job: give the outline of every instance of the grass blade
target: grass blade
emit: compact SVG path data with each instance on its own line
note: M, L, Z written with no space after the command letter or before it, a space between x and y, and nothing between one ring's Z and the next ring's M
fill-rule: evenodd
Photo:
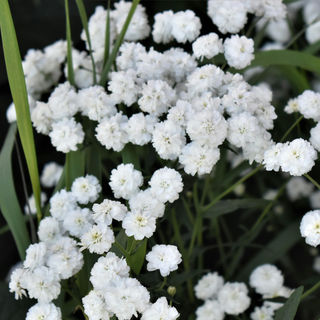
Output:
M105 42L105 47L104 56L103 67L105 66L108 60L110 51L110 0L108 2L108 7L107 16L106 25Z
M82 0L76 0L76 2L80 16L84 30L85 30L87 40L89 48L89 51L92 63L93 71L93 84L95 85L97 82L96 73L96 69L94 60L92 52L92 48L91 43L90 36L88 28L88 21L86 11Z
M66 154L66 165L65 163L66 169L66 175L65 179L66 183L66 191L70 191L72 183L76 178L84 176L85 172L85 154L84 150L79 150L80 148L76 151L70 151L70 152Z
M30 241L25 221L26 220L21 211L15 190L12 173L11 156L17 129L16 123L12 123L10 127L0 155L0 187L2 191L0 193L0 209L13 235L22 262L25 258L26 250L30 244Z
M66 22L66 28L67 48L67 61L68 77L68 81L69 81L71 85L75 86L74 74L72 56L72 48L71 29L70 24L69 9L68 0L65 0L65 4Z
M132 5L122 29L118 37L114 47L102 72L101 77L99 84L104 87L105 87L107 79L108 74L114 62L120 46L121 46L123 40L126 32L129 26L131 20L138 5L140 1L141 0L133 0Z
M22 66L20 53L14 26L8 2L8 0L0 0L0 19L2 42L9 83L16 110L18 128L26 160L31 181L36 204L38 221L40 221L42 214L41 215L40 194L41 192L35 147L33 133L30 116L29 106L25 81Z

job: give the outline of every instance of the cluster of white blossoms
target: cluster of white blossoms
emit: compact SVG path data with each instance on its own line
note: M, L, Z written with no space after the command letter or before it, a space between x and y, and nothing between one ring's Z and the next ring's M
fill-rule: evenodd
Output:
M281 271L275 266L270 264L264 264L254 269L250 276L249 283L252 288L254 288L257 293L261 295L263 299L282 297L289 298L291 294L294 290L284 286L284 278ZM265 319L272 320L276 310L277 310L284 304L277 302L265 301L261 307L255 307L254 312L250 315L252 320L256 320Z
M301 237L305 237L306 243L310 245L315 247L319 245L320 243L320 210L314 210L306 213L303 217L301 221L300 227Z
M225 314L234 315L236 316L248 309L250 305L251 300L248 294L248 287L243 283L235 282L231 283L231 282L224 283L224 278L216 272L212 273L209 273L203 276L198 282L194 289L197 298L205 301L203 305L196 310L197 320L206 320L213 319L222 320L225 318Z

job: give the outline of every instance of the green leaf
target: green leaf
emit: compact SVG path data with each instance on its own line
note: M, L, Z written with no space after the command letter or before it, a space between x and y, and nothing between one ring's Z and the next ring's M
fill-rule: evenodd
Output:
M303 76L301 72L298 71L296 67L290 66L278 66L278 70L280 70L280 71L291 84L295 90L297 95L301 94L304 91L310 89L310 86L308 81L305 76Z
M124 164L132 163L134 166L136 170L141 170L140 165L139 158L137 154L136 149L134 145L130 143L127 143L122 151L122 160Z
M131 255L127 257L127 262L129 266L135 273L135 274L139 275L145 259L147 244L147 238L145 238L145 239L141 241L141 244L137 250ZM127 241L127 248L131 248L133 242L135 241L133 237L129 237Z
M126 247L127 239L128 238L125 233L124 229L121 229L115 239L120 246L121 244L122 248L124 248ZM114 244L113 244L110 250L110 251L115 253L119 258L123 257L124 255L118 247Z
M94 175L100 182L101 183L102 176L101 171L101 155L100 150L97 146L93 145L89 146L91 147L86 148L86 173L92 175Z
M277 312L275 318L275 320L293 320L295 316L300 302L300 298L303 292L304 288L305 287L301 286L294 291L286 302Z
M108 2L107 16L106 23L105 41L105 47L104 56L103 67L105 66L108 60L110 51L110 0Z
M85 172L85 152L82 148L82 146L78 146L78 150L76 151L70 151L70 152L66 154L66 165L65 163L66 169L66 187L67 191L70 191L72 183L76 178L84 176Z
M222 200L218 201L215 205L205 212L203 215L204 218L210 218L210 219L218 217L218 216L232 212L238 209L256 209L263 208L268 205L269 205L271 201L270 200L256 199L238 199L234 200Z
M181 274L175 275L170 282L170 285L177 286L182 284L186 282L190 279L196 278L197 276L202 274L205 272L207 272L207 270L201 269L196 269L198 270L188 271Z
M93 72L93 84L96 84L97 82L96 73L96 69L94 60L92 52L92 48L91 43L90 36L88 28L88 21L86 11L82 0L76 0L76 2L80 16L82 22L83 28L84 28L88 44L90 57L91 57Z
M0 177L1 175L0 184L0 209L13 235L22 262L25 258L26 250L30 244L30 240L27 229L25 219L21 211L15 189L13 180L12 171L11 156L17 127L16 123L11 124L1 151L0 158Z
M317 53L320 49L320 40L311 45L307 47L303 50L303 52L311 54L313 54Z
M126 32L129 26L131 20L138 5L140 1L141 0L133 0L132 5L128 14L127 18L119 35L112 51L102 72L101 77L99 84L104 87L106 83L109 71L110 71L112 66L114 62L120 46L121 46L123 40Z
M297 242L301 240L301 236L299 230L300 221L296 221L291 224L281 232L262 250L249 261L246 265L242 267L240 272L235 279L238 281L247 281L251 273L257 266L268 263L269 264L273 264L289 251Z
M255 53L255 58L251 63L250 67L260 66L267 67L273 65L288 65L302 68L303 69L320 74L320 58L314 56L308 53L291 50L273 50L269 51Z
M8 0L0 0L0 20L2 41L5 60L9 83L11 92L15 106L17 117L17 121L19 133L27 164L33 191L35 197L38 219L40 222L41 216L40 193L41 193L37 161L33 133L30 116L29 106L25 81L22 66L20 53L12 18L8 2Z
M72 48L71 29L70 24L69 9L68 0L65 0L65 4L66 22L66 29L67 49L67 61L68 77L68 81L69 81L71 85L75 86L74 73L73 67L72 52Z

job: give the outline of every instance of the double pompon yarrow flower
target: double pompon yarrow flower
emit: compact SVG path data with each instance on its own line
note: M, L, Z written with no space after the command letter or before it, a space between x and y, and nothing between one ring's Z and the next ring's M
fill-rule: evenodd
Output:
M27 297L36 299L37 303L27 311L26 320L59 320L70 317L89 320L128 319L157 320L194 319L199 320L222 320L228 317L272 320L283 303L266 300L280 297L288 299L294 290L284 286L284 275L298 273L285 262L291 261L289 249L298 242L296 217L290 214L290 202L296 202L298 210L310 194L311 210L301 220L300 231L307 244L316 247L320 242L320 191L312 191L319 184L308 174L315 166L320 148L320 94L309 88L306 75L301 72L307 59L297 65L283 66L283 71L297 87L297 97L293 99L289 93L279 93L278 82L260 82L263 77L268 81L269 70L260 66L272 65L271 57L280 65L278 51L267 52L272 49L299 44L294 37L291 43L287 19L293 19L299 9L298 5L285 5L281 0L207 1L207 14L213 23L208 34L203 34L205 27L192 10L174 12L170 10L155 14L152 29L146 8L135 0L131 3L122 0L114 4L114 9L98 6L81 33L86 51L73 48L70 40L57 42L40 50L30 49L22 62L32 123L37 133L47 135L58 152L66 153L65 168L52 161L43 167L41 182L46 192L55 187L47 208L42 208L37 229L30 223L34 243L28 247L22 266L12 272L9 287L16 299ZM316 14L310 21L313 9L320 13L311 0L300 4L307 23L307 41L314 42L318 23ZM36 195L29 198L25 211L30 217L39 210ZM264 237L274 239L267 245L271 252L262 251L250 261L252 252L263 247L259 241ZM244 181L263 168L264 172L247 189ZM282 256L284 273L271 263L259 264L265 257L274 263ZM16 120L15 105L11 104L6 115L10 123ZM157 49L171 42L175 46L161 52ZM316 289L318 284L301 297L295 296L298 302ZM282 43L265 43L264 32L271 39ZM77 2L84 23L83 2ZM261 304L253 295L252 289L265 301ZM289 202L279 199L285 189ZM302 115L294 120L286 114L298 113ZM319 260L315 259L314 270L319 271ZM254 210L262 210L261 216L256 218ZM296 279L290 279L294 286L300 286ZM42 192L43 207L47 198ZM153 42L146 42L151 33ZM294 54L293 49L282 54ZM289 86L281 84L283 92Z

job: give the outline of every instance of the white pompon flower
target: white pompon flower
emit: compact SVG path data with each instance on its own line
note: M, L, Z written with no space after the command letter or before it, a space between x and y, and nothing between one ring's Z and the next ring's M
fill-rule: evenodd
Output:
M25 289L21 287L20 282L20 281L23 276L27 271L26 270L22 268L17 268L19 269L14 270L11 275L9 284L9 288L11 293L15 292L15 298L16 300L21 299L23 295L27 297L27 294Z
M102 293L102 292L97 291L95 290L91 290L88 295L82 298L83 305L85 314L89 317L89 320L109 320L111 315L110 315L108 311L106 302Z
M123 221L122 226L127 236L133 236L137 240L142 240L144 237L149 238L152 236L156 228L156 221L154 216L152 216L150 212L138 211L132 210L130 213L129 211Z
M196 40L192 45L192 49L195 57L200 58L201 62L205 56L208 60L220 53L224 52L223 44L222 43L222 39L219 39L218 35L215 33L210 33L210 34L202 36L196 39Z
M75 210L77 206L76 204L76 200L72 193L73 192L68 192L64 189L62 189L54 194L51 198L50 201L50 212L53 217L60 221L63 221L66 216L68 212Z
M61 237L61 232L59 226L59 222L53 217L47 217L43 219L40 222L38 229L38 234L40 241L47 242L53 241Z
M247 286L243 283L236 282L232 283L226 282L218 294L218 300L223 309L225 313L233 315L238 315L246 310L250 305L251 300L248 295L248 291Z
M187 10L185 11L180 11L174 14L171 22L172 24L172 34L177 41L181 43L186 43L186 41L192 42L199 36L201 27L202 27L200 20L195 14L192 10Z
M50 188L56 185L58 182L61 176L63 170L63 166L60 165L55 162L49 162L51 163L47 163L44 167L40 178L41 184L45 187Z
M147 266L147 270L150 271L159 270L162 277L169 276L170 272L174 271L178 269L178 264L182 262L182 256L175 245L161 245L157 245L153 246L152 250L146 255L146 259L148 262Z
M224 46L225 56L229 65L238 69L242 69L250 65L252 60L254 59L254 54L253 56L254 48L254 43L252 39L249 39L244 36L239 37L238 35L234 35L224 41Z
M71 191L77 202L81 204L86 204L89 202L93 202L98 198L99 194L102 189L100 185L99 181L95 176L87 174L85 177L80 177L74 180L74 181L71 187Z
M254 312L253 311L250 315L250 318L253 320L272 320L274 319L273 314L274 316L274 311L271 307L263 306L261 307L255 307Z
M117 169L113 169L111 172L110 180L109 184L116 198L120 198L121 197L127 200L129 200L131 196L135 195L139 191L139 187L143 185L143 177L141 171L135 170L133 164L125 164L121 163L123 164L118 165Z
M52 130L49 134L53 146L57 148L57 150L62 152L67 153L71 150L76 152L78 148L77 145L83 142L84 138L84 133L82 129L82 125L80 123L76 123L75 119L73 117L69 119L68 118L64 118L59 121L52 124Z
M314 93L316 92L309 90L307 90L297 97L297 99L299 107L299 112L307 119L312 119L317 122L319 122L320 120L320 93Z
M251 287L255 288L256 292L262 295L271 294L278 291L282 287L284 282L284 278L281 271L275 266L270 264L264 264L254 269L250 276L249 282Z
M91 270L91 275L90 280L95 290L99 290L103 291L110 285L110 281L115 281L119 277L125 278L129 277L129 273L130 269L126 262L126 260L122 257L121 259L116 256L113 252L108 252L105 257L100 257Z
M173 35L172 34L172 19L174 15L173 11L172 10L168 10L161 13L157 13L154 17L155 23L154 21L153 29L152 33L153 39L156 43L164 43L164 44L168 43L174 39Z
M174 320L178 318L180 314L178 312L175 307L173 307L169 306L166 297L162 297L157 299L157 301L150 306L143 312L141 320L163 319L168 320Z
M68 232L69 230L70 235L77 237L81 237L84 233L88 232L92 226L93 222L91 218L91 211L87 208L83 208L82 210L79 206L76 210L69 212L63 222L63 226Z
M310 130L310 134L311 136L309 140L313 147L318 151L320 151L320 123L318 123L315 127Z
M148 182L151 187L151 193L155 196L161 201L164 202L168 201L172 203L179 198L179 194L183 189L183 185L182 178L179 172L175 170L170 168L165 167L154 172L150 181Z
M294 176L300 176L310 171L315 164L314 160L316 160L318 156L316 151L308 141L299 138L294 140L287 145L284 145L281 151L280 156L280 163L282 171L287 172Z
M266 150L264 154L264 158L262 164L264 164L267 171L271 171L273 170L277 172L279 171L280 165L280 154L282 149L284 145L283 143L276 143L278 144L274 144L270 149Z
M196 312L196 316L197 316L196 320L223 320L225 316L224 310L220 304L217 300L212 300L208 299L210 300L205 300L205 303L201 306L197 308Z
M301 221L300 228L301 236L306 238L306 243L310 245L315 247L320 244L320 210L314 210L306 213L303 217Z
M137 279L133 278L120 278L114 282L114 286L110 286L104 295L106 302L107 300L108 309L113 313L114 313L119 320L128 320L132 318L132 316L138 317L137 312L142 313L145 311L149 303L150 295L148 291L145 287L141 285Z
M80 252L87 248L91 254L92 253L102 254L109 251L112 245L112 244L115 240L113 231L105 224L101 223L97 225L93 225L91 229L81 237L81 243L78 244L81 246Z
M61 320L62 318L61 311L59 307L57 307L52 303L37 303L29 309L26 316L26 320Z
M194 288L196 297L199 299L205 300L212 299L216 299L218 293L223 286L224 282L223 276L219 276L217 272L213 272L215 273L209 273L205 275L199 280L197 284Z
M118 201L114 201L106 199L100 204L94 204L92 208L93 213L93 219L98 223L105 223L109 226L112 222L112 218L118 221L122 221L124 218L127 212L127 207L122 204Z
M299 107L298 100L297 98L293 99L290 99L284 109L285 112L289 114L291 114L295 112L298 112L299 111Z
M45 264L45 260L46 250L47 250L46 245L44 242L39 242L41 243L31 244L26 251L26 258L24 262L23 263L24 268L32 270Z

